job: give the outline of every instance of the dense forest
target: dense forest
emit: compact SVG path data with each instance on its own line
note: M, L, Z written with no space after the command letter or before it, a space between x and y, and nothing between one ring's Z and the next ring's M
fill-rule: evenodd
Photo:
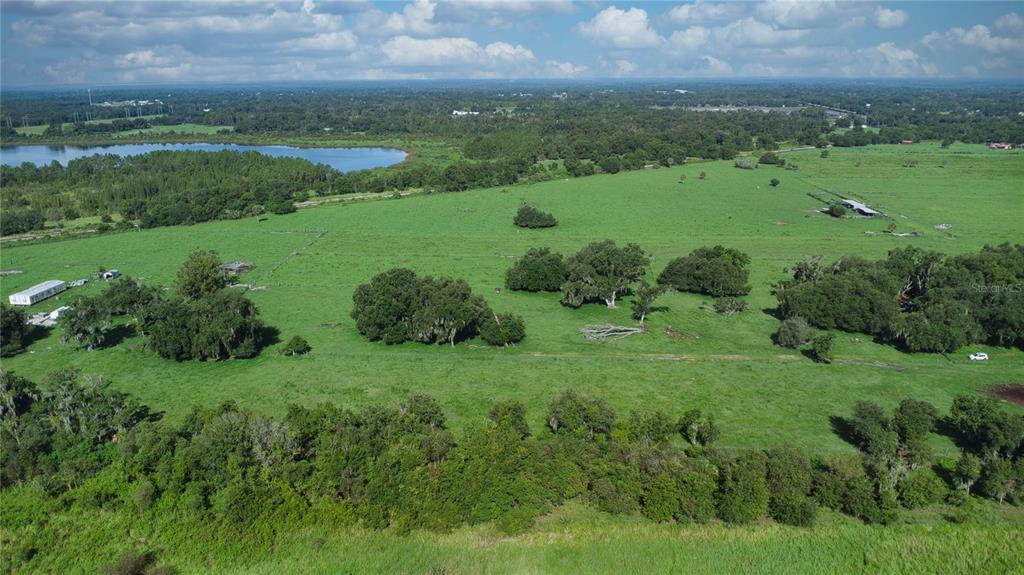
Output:
M513 93L506 85L474 82L434 91L429 85L386 84L294 87L252 91L243 87L186 90L154 95L145 90L92 96L117 101L118 106L87 106L75 92L11 94L0 107L0 118L43 121L51 126L39 136L18 135L13 121L3 123L3 144L81 142L109 143L111 134L156 124L196 123L234 128L233 139L301 136L328 146L332 138L353 138L368 142L399 138L444 142L458 152L443 162L414 161L390 168L342 173L298 160L229 153L159 152L139 158L95 157L72 161L69 165L2 167L0 177L5 209L1 225L4 235L34 230L82 216L118 213L144 227L199 222L271 211L288 212L292 203L313 194L369 193L413 189L449 192L473 188L685 163L687 158L730 159L740 152L775 149L783 142L799 146L856 146L924 139L971 142L1024 142L1024 118L1017 114L1013 91L997 85L978 87L958 85L907 87L903 90L824 84L737 85L708 83L685 90L662 84L524 85ZM98 124L81 121L95 113L114 121Z

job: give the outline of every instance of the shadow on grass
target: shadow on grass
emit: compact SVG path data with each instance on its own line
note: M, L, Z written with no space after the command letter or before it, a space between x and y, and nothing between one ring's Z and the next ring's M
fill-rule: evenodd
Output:
M281 333L279 329L273 326L264 325L260 331L260 352L273 345L280 343L281 341L280 337Z
M851 421L845 417L833 415L829 417L829 420L832 431L842 440L856 447L858 446Z

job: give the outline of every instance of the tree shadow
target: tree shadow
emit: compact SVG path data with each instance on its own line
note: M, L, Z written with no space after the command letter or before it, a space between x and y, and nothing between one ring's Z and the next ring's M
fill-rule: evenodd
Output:
M780 321L786 318L784 318L779 307L774 307L772 308L762 308L761 312Z
M850 420L841 416L834 415L829 417L830 426L834 434L844 441L858 448L858 443L855 436L852 424Z
M259 330L260 338L260 351L266 348L281 342L280 335L281 333L279 329L273 326L265 325Z
M963 435L958 427L954 425L948 416L937 418L934 423L933 431L938 434L949 438L959 449L969 449L970 445L968 438Z
M128 338L134 337L137 333L135 326L131 324L122 324L116 326L107 333L104 344L102 348L114 347L118 345Z

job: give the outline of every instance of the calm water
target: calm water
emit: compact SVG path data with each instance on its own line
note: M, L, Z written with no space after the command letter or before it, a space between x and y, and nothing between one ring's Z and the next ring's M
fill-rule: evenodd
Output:
M344 172L392 165L403 161L407 155L402 150L387 148L305 148L275 145L250 145L195 143L180 144L130 144L86 147L64 146L26 145L0 148L0 163L15 166L27 162L42 166L56 160L64 166L71 160L96 154L114 154L122 156L139 155L159 150L236 151L253 151L273 157L295 157L305 159L315 164L325 164L339 171Z

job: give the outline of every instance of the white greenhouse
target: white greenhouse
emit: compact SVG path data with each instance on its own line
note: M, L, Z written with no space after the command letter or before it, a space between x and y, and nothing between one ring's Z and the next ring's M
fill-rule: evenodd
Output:
M30 306L38 302L64 291L66 288L66 282L59 280L50 280L41 283L19 292L9 295L9 301L11 305L22 306Z

